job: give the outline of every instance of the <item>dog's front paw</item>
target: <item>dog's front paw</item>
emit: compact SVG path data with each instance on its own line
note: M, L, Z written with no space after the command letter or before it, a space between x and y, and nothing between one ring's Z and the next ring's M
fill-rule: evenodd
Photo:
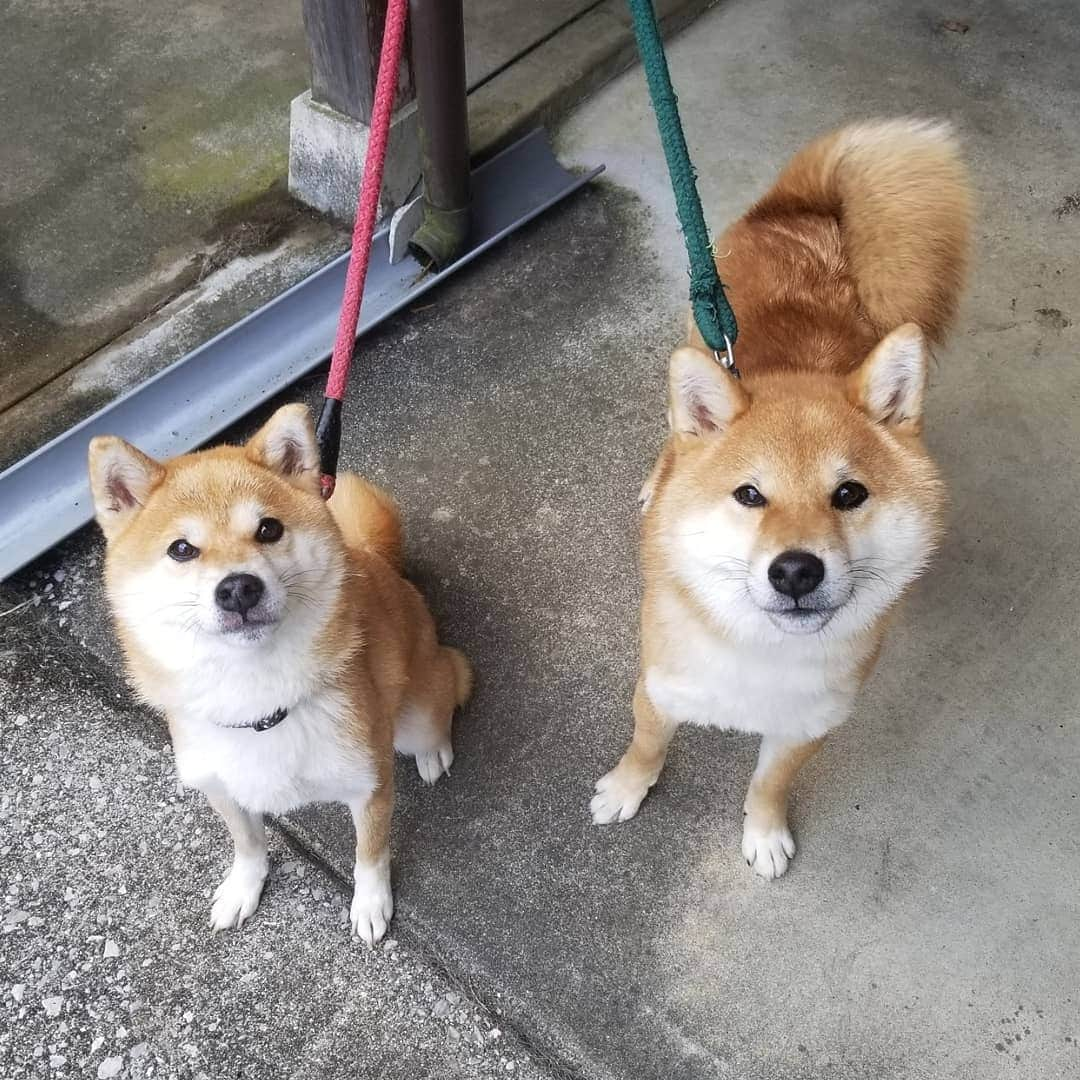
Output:
M254 912L258 906L266 874L266 865L261 863L257 865L235 865L215 891L210 916L210 926L215 933L221 930L239 928Z
M434 784L444 773L449 775L450 767L454 759L454 753L450 743L446 741L444 745L432 751L417 753L415 757L417 769L421 778L428 784Z
M749 866L759 875L767 879L774 879L784 874L796 850L794 839L785 822L777 826L774 822L767 825L758 821L751 815L745 818L742 841L742 852Z
M388 869L372 868L363 872L358 868L356 874L356 883L350 910L350 921L353 935L362 939L367 945L372 946L383 938L393 914L393 901Z
M635 816L651 785L648 778L620 764L598 780L590 806L593 822L598 825L608 824L615 821L624 822Z

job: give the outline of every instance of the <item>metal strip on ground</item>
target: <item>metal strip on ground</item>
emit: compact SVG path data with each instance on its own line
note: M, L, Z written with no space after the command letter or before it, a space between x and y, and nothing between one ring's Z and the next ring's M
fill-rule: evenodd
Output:
M200 446L327 359L332 349L348 258L347 253L0 474L0 580L8 576L92 519L86 462L88 442L97 434L119 435L156 457L168 457ZM440 273L426 274L412 256L391 265L387 228L375 235L358 337L424 293L515 230L593 179L604 167L576 176L559 165L542 129L538 129L473 171L472 242L464 255Z

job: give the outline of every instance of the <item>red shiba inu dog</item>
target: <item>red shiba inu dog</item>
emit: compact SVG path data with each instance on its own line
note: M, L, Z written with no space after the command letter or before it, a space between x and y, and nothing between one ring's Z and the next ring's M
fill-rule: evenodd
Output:
M181 781L202 791L227 824L235 846L233 867L215 893L210 919L214 930L240 926L258 906L268 866L263 819L315 801L341 801L349 805L356 828L355 890L351 905L351 929L370 945L382 938L392 914L389 850L394 748L414 756L422 779L432 783L451 766L451 715L469 696L471 675L463 654L439 644L432 619L418 591L401 576L401 531L396 506L387 494L353 475L343 474L328 505L320 498L318 452L307 408L298 405L282 407L244 447L220 447L158 463L117 437L95 438L90 446L90 476L97 517L107 539L106 586L131 680L141 698L167 716Z
M920 438L929 353L952 319L965 278L970 215L968 182L951 131L945 124L902 119L854 126L822 138L794 157L770 192L717 242L718 265L739 321L738 381L715 361L692 324L688 343L672 355L669 372L670 436L644 489L642 656L634 703L634 738L618 765L598 781L591 808L596 824L632 818L661 771L670 739L681 722L761 733L763 742L744 806L743 856L766 879L782 875L796 851L786 813L792 779L832 729L846 720L879 652L889 612L929 561L942 529L943 486Z

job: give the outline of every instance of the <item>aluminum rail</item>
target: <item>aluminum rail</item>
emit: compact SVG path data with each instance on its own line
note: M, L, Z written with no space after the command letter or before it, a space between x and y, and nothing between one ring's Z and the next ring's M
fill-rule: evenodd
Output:
M154 457L169 457L202 445L326 360L332 350L348 255L335 260L0 474L0 580L7 577L91 520L93 514L87 476L86 456L89 440L98 434L118 434ZM576 176L559 164L542 129L537 129L472 172L471 226L467 250L441 272L427 274L412 256L391 265L387 228L375 235L358 336L409 304L502 239L593 179L604 166Z

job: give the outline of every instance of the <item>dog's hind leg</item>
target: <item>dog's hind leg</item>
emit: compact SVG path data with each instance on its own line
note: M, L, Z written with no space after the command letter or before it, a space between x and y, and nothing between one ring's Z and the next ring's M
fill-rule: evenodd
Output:
M796 848L787 820L789 793L796 775L806 762L820 749L824 739L801 742L793 742L766 735L762 741L757 765L750 784L744 805L744 821L742 853L756 874L769 879L781 876L787 869Z
M210 918L211 928L215 931L240 927L257 908L268 869L267 845L262 817L246 811L222 792L207 792L208 801L226 823L234 843L234 860L231 870L215 891Z
M454 757L451 741L451 733L454 709L466 701L471 689L471 672L465 657L457 650L437 645L434 658L415 674L400 715L395 725L394 746L399 752L415 757L418 772L426 783L435 783L443 773L448 773Z
M601 824L628 820L636 814L649 789L656 783L665 762L668 746L677 726L658 711L648 696L643 680L638 679L633 702L635 722L634 734L630 745L617 766L598 781L590 807L594 823Z

